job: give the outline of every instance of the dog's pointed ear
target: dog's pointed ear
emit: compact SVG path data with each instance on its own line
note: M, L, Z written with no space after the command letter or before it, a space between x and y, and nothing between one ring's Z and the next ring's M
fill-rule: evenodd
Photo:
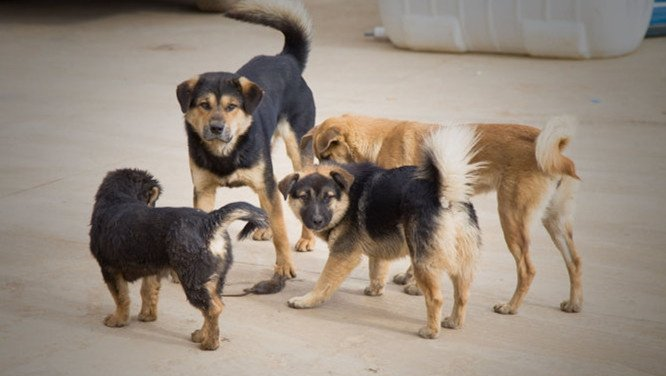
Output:
M243 98L243 108L245 112L249 114L253 113L260 103L263 97L264 92L259 86L245 77L241 76L237 80L238 85L241 91Z
M282 194L285 200L286 200L294 185L298 180L301 176L297 173L293 173L289 175L288 175L284 178L278 183L278 188Z
M183 82L177 86L176 94L182 111L184 113L188 112L191 102L194 88L199 80L199 76L190 79Z
M346 192L348 193L354 181L354 176L347 171L341 168L338 168L331 171L330 174L331 178Z
M147 201L148 206L153 207L155 206L155 203L159 197L161 193L161 190L159 186L153 186L150 191L148 196Z

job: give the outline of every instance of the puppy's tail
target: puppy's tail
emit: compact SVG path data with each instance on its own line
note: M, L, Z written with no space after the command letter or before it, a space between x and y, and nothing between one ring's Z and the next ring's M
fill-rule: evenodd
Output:
M212 225L215 227L222 227L226 229L231 223L237 220L242 220L248 222L241 231L238 236L238 239L241 240L245 238L258 228L264 228L269 227L269 222L267 216L263 210L245 202L235 202L226 205L210 213L210 217L212 220Z
M576 119L570 116L558 116L550 119L544 128L536 139L535 156L540 169L547 174L552 175L567 175L576 179L580 179L576 174L574 162L562 154L563 151L573 137L577 123Z
M241 0L230 5L224 14L226 17L251 23L263 25L276 29L282 32L285 38L285 42L281 55L292 55L297 61L302 71L305 69L311 45L312 22L302 3L294 0Z
M474 149L478 140L475 128L468 125L452 125L441 127L425 140L423 151L424 155L423 163L419 168L419 176L426 179L436 181L439 187L439 194L446 208L450 202L467 202L473 193L472 185L476 178L477 170L481 167L482 163L470 163L475 153Z

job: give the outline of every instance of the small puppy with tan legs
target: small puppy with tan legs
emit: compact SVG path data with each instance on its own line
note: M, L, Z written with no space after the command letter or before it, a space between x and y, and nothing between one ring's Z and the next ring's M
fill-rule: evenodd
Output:
M255 229L268 227L268 219L262 210L244 202L231 203L209 213L192 208L180 207L168 207L156 208L155 204L161 192L161 187L158 181L146 171L133 169L120 169L108 173L96 193L90 228L90 251L98 262L104 280L116 305L115 311L104 319L104 324L109 327L122 327L128 325L130 301L128 283L142 278L141 294L142 304L138 319L145 322L157 320L157 305L161 278L169 270L173 270L179 278L188 301L202 313L204 320L201 329L194 331L191 336L192 341L199 343L202 350L216 350L219 345L219 330L218 319L224 307L221 297L227 273L232 263L231 240L226 228L235 220L243 220L248 222L239 235L239 240L252 233Z
M476 137L473 128L463 127L443 128L426 139L420 165L386 170L371 164L325 164L311 167L287 176L279 184L279 189L300 221L328 244L330 253L324 268L312 291L304 296L292 298L287 302L291 308L311 308L326 302L344 280L359 263L364 253L370 258L370 286L364 291L368 295L382 295L390 260L409 255L417 284L424 293L427 310L427 324L417 332L424 338L437 338L441 327L454 329L462 326L465 319L466 307L475 264L479 252L480 234L474 209L469 201L476 165L469 162ZM443 299L440 280L442 271L448 272L454 286L454 301L452 314L442 321L441 314Z
M517 268L517 287L509 302L495 305L495 312L503 314L515 314L523 301L535 274L529 251L530 241L530 223L543 209L542 222L564 259L570 278L570 298L561 303L560 308L566 312L578 312L582 309L583 297L581 282L581 260L574 245L572 220L574 205L574 196L579 181L573 161L562 154L572 137L575 126L575 119L568 117L551 118L543 130L531 126L511 124L470 124L476 131L478 141L472 163L483 163L473 184L473 195L497 191L498 211L506 243L515 260ZM352 115L345 115L328 119L308 132L301 141L301 148L311 142L315 155L319 160L346 163L372 162L383 168L392 168L423 163L422 143L439 125ZM413 294L420 294L413 282L411 267L406 273L397 275L394 279L395 283L406 284L405 292Z

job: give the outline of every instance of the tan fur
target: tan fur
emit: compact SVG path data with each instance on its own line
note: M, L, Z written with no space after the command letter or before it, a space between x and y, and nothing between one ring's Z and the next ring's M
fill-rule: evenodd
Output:
M529 229L532 217L545 205L543 223L566 262L571 284L570 299L561 304L562 311L577 312L582 308L581 263L571 235L573 198L577 179L574 162L560 153L569 139L564 140L549 151L548 168L543 170L539 166L535 155L536 142L541 130L530 126L511 124L470 124L476 128L478 139L476 153L471 162L485 164L478 171L478 177L473 187L475 194L493 191L497 192L499 215L508 248L515 258L517 269L517 285L515 293L508 303L495 305L495 311L504 314L516 313L526 294L535 272L529 253ZM351 115L330 118L314 128L303 137L302 146L312 141L315 156L321 160L331 160L342 163L372 162L384 168L393 168L420 163L422 156L421 148L425 137L436 129L438 125ZM410 282L412 271L408 270L405 275L396 276L395 282ZM419 291L409 284L405 291L414 293ZM427 281L420 282L426 286Z
M229 96L223 96L219 102L211 92L208 96L203 96L196 99L196 106L188 111L184 118L190 123L197 134L203 139L204 127L210 123L212 117L216 117L223 120L232 137L230 142L223 142L219 140L208 141L204 142L205 147L212 153L218 156L227 156L235 147L236 143L240 136L246 132L250 126L252 121L252 116L244 112L239 106L239 102L236 98ZM206 110L200 106L207 104L213 110Z
M191 335L192 342L200 343L201 350L216 350L219 346L219 317L223 310L224 305L221 299L216 292L217 280L211 280L206 285L207 290L211 300L210 306L206 310L202 310L202 314L204 318L204 322L201 329L194 331Z
M144 277L142 281L141 291L142 305L138 318L141 321L148 322L157 320L157 308L160 286L160 278L156 275Z
M467 215L457 202L452 204L451 210L443 211L438 220L438 232L433 235L431 258L423 259L412 259L416 281L424 293L427 312L427 324L419 330L419 335L424 338L437 338L441 327L456 329L463 325L475 261L478 251L478 228L469 225ZM339 249L337 239L349 239L350 229L358 226L356 220L344 216L350 204L347 190L339 199L331 199L328 206L334 213L329 225L315 234L328 243L330 253L323 270L313 289L306 295L289 299L288 303L291 308L310 308L318 306L328 300L351 272L359 263L363 254L368 255L370 262L370 284L364 291L365 295L376 296L383 293L390 260L408 255L408 246L403 233L402 241L386 240L379 242L371 238L367 232L361 232L354 240L352 249ZM454 284L454 306L451 316L441 320L441 311L443 303L440 279L443 270L448 273ZM315 174L330 176L332 172L351 176L346 170L334 165L310 166L303 171L297 172L300 176ZM289 196L288 203L300 221L302 202ZM284 177L280 184L288 184L292 176ZM357 204L363 208L363 199Z
M123 278L121 274L116 274L115 281L106 284L113 298L116 305L116 309L114 313L107 316L104 320L104 325L111 327L121 327L127 325L129 322L129 311L130 299L129 295L128 282Z

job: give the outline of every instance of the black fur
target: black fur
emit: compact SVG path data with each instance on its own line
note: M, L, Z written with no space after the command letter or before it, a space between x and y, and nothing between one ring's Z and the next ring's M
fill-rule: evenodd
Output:
M90 230L90 251L98 262L105 282L112 285L118 275L130 282L146 276L156 275L161 276L165 270L170 268L177 272L189 303L200 309L207 309L211 301L204 284L217 277L217 295L221 294L227 272L232 262L231 243L225 227L233 218L248 221L239 238L245 237L257 227L268 227L268 222L265 213L252 205L240 202L229 204L209 214L193 208L155 208L147 205L154 188L160 189L159 183L146 171L131 169L121 169L107 173L95 197ZM225 249L222 258L210 248L212 236L219 230L223 231Z
M233 94L240 99L244 109L253 117L252 124L247 132L239 138L235 148L231 154L223 157L215 156L205 148L201 139L186 121L186 125L190 157L199 166L221 177L227 176L238 169L251 167L262 161L266 163L266 170L264 178L268 193L272 195L276 187L271 164L271 139L280 120L287 120L298 140L313 127L315 118L315 106L312 92L301 75L305 67L310 46L309 37L303 30L287 21L275 18L232 11L224 14L228 17L269 26L282 31L285 36L285 44L282 52L275 56L257 56L240 68L236 73L212 72L201 74L197 83L191 91L185 86L179 86L177 92L182 111L185 113L194 106L194 99L206 93L212 93L219 99L224 94ZM246 107L247 100L240 92L237 82L241 76L247 78L263 90L263 96L257 106Z
M418 177L417 167L409 166L392 169L384 169L369 163L340 165L355 177L348 193L349 205L341 222L357 224L349 229L349 236L341 237L336 240L339 244L329 249L333 251L351 249L343 243L353 243L361 232L365 232L378 244L402 243L404 239L400 226L404 228L404 236L408 242L413 259L427 258L432 247L428 246L438 224L436 219L441 210L451 210L440 203L439 174L425 179ZM299 191L312 188L317 192L328 183L334 185L335 178L315 174L305 176L292 184L289 193L294 199ZM308 228L312 221L309 217L314 201L322 201L319 194L313 200L305 205L301 211L301 218ZM470 225L478 228L477 218L473 205L469 202L460 203L468 215ZM331 213L323 213L324 218L331 218ZM338 186L339 193L344 189Z

